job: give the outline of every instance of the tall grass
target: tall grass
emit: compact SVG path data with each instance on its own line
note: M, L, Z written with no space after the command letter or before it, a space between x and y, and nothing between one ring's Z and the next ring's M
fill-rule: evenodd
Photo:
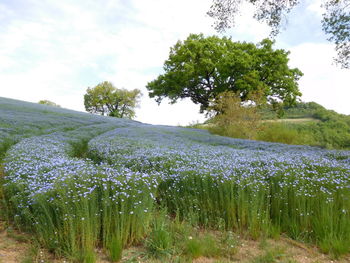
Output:
M320 191L316 184L309 187L307 179L296 187L296 182L301 179L290 170L291 175L287 177L283 174L272 177L267 176L262 184L255 184L250 180L243 180L239 182L222 178L213 178L209 175L204 177L193 174L185 175L181 180L174 180L170 179L160 184L159 190L161 199L167 207L170 214L177 214L184 220L191 220L196 219L196 223L203 226L218 228L218 222L224 221L226 229L242 233L248 233L251 237L256 238L265 235L273 237L280 234L286 234L294 239L319 244L324 252L332 253L336 257L342 254L350 252L350 194L349 189L336 190L333 195ZM309 188L308 193L301 191L299 187Z
M324 252L333 254L336 258L350 251L350 194L348 188L334 189L330 186L332 193L320 190L320 185L311 184L303 178L298 178L298 174L292 169L287 170L282 173L271 176L267 174L256 174L256 178L244 177L244 172L239 171L231 178L198 175L194 173L185 173L176 178L164 179L157 188L157 202L150 196L156 192L150 190L148 185L129 180L120 188L115 184L110 182L105 183L103 175L97 175L87 187L93 189L86 198L80 188L87 179L83 176L70 181L59 182L55 190L48 194L39 195L28 207L21 206L26 196L21 194L22 189L18 186L7 187L5 193L11 215L20 228L34 233L42 245L59 255L78 259L82 262L95 262L94 247L102 247L114 262L120 259L122 248L128 245L138 243L149 233L152 237L152 242L148 243L149 249L156 255L169 253L172 240L161 221L152 226L150 223L158 205L164 207L169 215L198 226L213 229L222 229L222 223L225 230L248 234L252 238L257 239L262 236L275 236L281 234L286 234L294 239L317 244ZM194 239L188 242L187 253L193 257L204 253ZM331 172L321 167L319 173Z
M301 128L307 125L301 124L273 123L262 123L259 130L251 131L254 136L247 136L245 131L240 124L234 124L224 127L218 126L216 125L208 126L208 129L211 133L234 138L250 139L269 142L286 143L284 144L299 145L324 146L326 145L315 137L311 130Z
M148 186L136 185L130 179L127 185L127 191L123 186L118 188L114 183L103 183L103 175L99 178L94 178L93 189L86 198L77 187L84 182L78 180L61 182L57 189L49 194L38 196L30 206L23 208L21 205L25 196L20 194L20 189L13 187L7 187L5 193L7 198L11 216L15 221L20 229L34 233L41 245L58 255L70 258L78 258L82 262L95 262L93 252L95 247L102 247L114 262L121 256L122 247L132 243L136 243L143 239L149 228L153 203Z
M6 153L9 148L17 142L18 141L14 138L7 138L3 139L1 138L2 140L0 142L0 165L2 162L3 158L4 158Z
M301 130L297 128L304 124L298 124L276 123L265 123L262 128L257 134L255 139L263 141L271 142L275 142L296 145L305 145L322 146L321 142L317 142L313 135L310 131Z

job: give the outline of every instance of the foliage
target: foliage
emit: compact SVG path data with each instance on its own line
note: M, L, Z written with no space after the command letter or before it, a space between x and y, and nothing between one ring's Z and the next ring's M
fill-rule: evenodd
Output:
M291 107L284 107L284 118L312 118L315 120L313 121L297 123L281 124L268 125L270 126L265 130L271 134L270 138L277 138L280 133L278 129L289 130L288 133L294 133L296 138L299 137L299 142L303 142L301 144L306 144L319 146L327 148L346 149L350 149L350 116L336 113L335 111L325 109L324 107L314 102L305 103L301 102ZM269 118L273 118L272 111L266 108L262 111L262 115ZM293 144L300 144L293 140Z
M286 257L286 254L283 248L277 247L272 249L267 249L264 254L257 257L251 262L254 263L269 263L282 262L286 262L281 260ZM291 262L292 263L291 261L287 261L287 262Z
M327 110L322 106L314 102L298 102L291 106L284 106L282 105L281 111L283 111L283 113L281 117L280 117L276 115L276 111L273 109L272 105L265 105L259 108L263 119L270 120L278 118L283 119L313 118L317 118L316 116L317 112L323 111Z
M38 103L40 104L52 106L59 107L61 106L51 101L47 100L40 100Z
M271 34L276 35L279 33L281 21L284 14L290 12L293 7L298 4L298 0L285 0L281 1L269 0L265 1L247 0L256 6L256 12L253 17L260 21L265 21L270 26L272 31ZM215 30L223 32L226 28L230 28L234 24L235 20L235 16L239 11L239 7L242 3L242 0L214 0L212 5L208 13L209 16L215 19Z
M92 88L88 88L86 93L84 96L84 103L86 111L93 113L97 113L102 115L106 115L119 118L132 118L136 115L134 110L138 103L138 100L141 95L140 90L136 89L129 91L125 89L118 89L113 86L110 82L105 81Z
M146 247L147 249L153 257L157 257L160 258L164 257L168 257L171 255L173 248L173 238L164 219L164 215L163 213L161 217L156 217L153 223L152 227L152 231L146 241Z
M329 0L325 2L326 11L323 15L322 25L324 32L330 36L327 40L332 41L336 44L337 57L335 58L335 62L340 65L344 68L350 68L350 0Z
M171 219L166 215L166 211L164 211L158 215L155 214L152 225L152 229L145 241L145 244L149 254L153 258L163 259L163 261L169 262L171 257L177 254L183 255L186 260L185 262L190 262L194 259L200 257L216 258L222 256L230 256L234 254L233 248L235 244L232 242L232 238L227 238L226 231L222 230L223 239L220 235L213 235L209 233L202 233L204 229L199 229L191 225L185 221L180 221L177 219Z
M121 260L122 256L123 244L121 238L117 236L112 236L110 242L108 246L110 258L112 262L117 262Z
M272 105L264 105L260 106L257 113L261 118L257 126L252 125L252 131L249 130L249 125L246 126L239 121L226 124L223 122L218 122L214 119L210 119L207 125L196 125L197 128L203 128L208 129L211 133L237 138L242 138L298 145L309 145L332 149L350 149L350 116L339 114L331 110L326 109L320 105L314 102L300 102L292 106L286 106L282 107L283 117L279 119Z
M254 139L261 126L261 118L258 109L259 103L261 95L252 94L249 99L258 103L243 105L239 94L227 91L219 94L212 103L209 108L210 111L214 111L215 115L211 121L211 123L215 125L210 128L210 130L215 133L218 133L218 129L224 132L220 132L220 136L221 135L239 138L243 138Z
M288 66L288 52L281 49L275 50L272 48L273 42L266 39L257 44L242 42L234 42L230 39L225 37L221 38L215 36L205 37L201 34L191 34L184 42L180 41L171 49L169 57L165 62L164 67L165 73L147 84L147 88L150 92L149 95L159 103L167 96L174 104L178 99L189 98L196 104L200 104L202 112L208 108L210 100L212 100L220 93L224 91L231 91L240 94L241 101L246 101L249 97L250 93L260 91L263 95L266 101L272 103L277 101L289 104L294 103L297 97L301 95L297 82L303 74L297 68L291 69Z
M309 145L320 146L309 132L305 131L301 131L297 129L299 124L294 125L285 123L270 123L272 122L263 124L255 139L263 141L271 142L275 142L296 145Z
M335 61L345 68L350 68L350 0L325 0L323 5L325 8L325 12L323 15L322 26L325 33L330 35L328 40L332 41L336 44L336 48L338 55L335 59ZM271 28L271 35L275 36L279 33L283 18L301 1L295 0L246 0L246 2L252 3L256 8L254 16L255 19L266 22ZM222 31L234 25L235 18L239 12L239 8L243 1L241 0L213 0L213 3L208 13L208 15L215 19L215 30Z
M196 238L189 237L191 238L187 240L186 244L185 253L190 257L194 259L198 258L201 256L203 256L203 249L202 245L200 241L200 239Z
M8 138L3 138L5 139L1 140L0 149L0 165L2 161L2 160L5 155L7 150L14 144L16 143L16 140Z

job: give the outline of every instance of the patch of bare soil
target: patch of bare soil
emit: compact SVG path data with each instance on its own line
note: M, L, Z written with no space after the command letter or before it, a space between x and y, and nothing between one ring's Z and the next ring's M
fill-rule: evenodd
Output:
M254 261L257 257L261 257L269 251L273 254L276 250L280 251L280 257L276 257L276 262L311 263L343 263L350 262L350 255L349 255L338 260L333 260L330 256L323 254L315 247L310 246L287 238L281 238L277 240L267 240L265 245L262 247L261 241L246 240L242 240L237 253L232 261L226 261L229 262L242 262L246 263Z
M243 263L262 262L301 263L350 263L350 255L343 257L338 260L333 259L329 256L321 253L316 247L311 246L286 238L281 238L277 240L268 239L263 246L261 241L247 240L248 239L241 240L236 253L231 259L219 258L210 258L202 257L189 261L182 261L170 259L162 260L148 259L145 257L135 255L141 255L147 253L141 248L130 248L125 250L123 259L121 262L127 263L131 262L144 263L163 263L182 262L205 263L224 263L239 262ZM272 251L271 254L276 253L275 261L257 261L256 259L265 255L270 251ZM274 251L279 251L279 255Z
M7 232L4 228L4 223L0 222L0 262L3 263L17 263L22 261L25 257L28 251L29 247L28 243L25 243L14 239L9 237Z
M323 254L315 247L286 238L281 237L277 240L268 239L263 242L259 241L244 239L239 240L239 244L237 248L237 252L231 259L219 258L210 258L202 257L192 260L193 263L221 263L238 262L247 263L256 261L257 258L262 257L269 252L279 251L281 257L277 257L275 262L306 263L350 263L350 255L343 257L336 261L329 256ZM30 262L35 262L65 263L70 263L70 260L60 259L56 259L43 250L36 253L36 255L31 256L31 245L25 235L17 232L10 232L5 228L5 224L0 221L0 263L22 263L26 259ZM147 251L141 247L132 247L124 250L123 257L121 262L128 263L153 263L192 262L190 261L160 260L151 259L147 256ZM109 261L102 251L97 251L98 257L97 263L108 263Z

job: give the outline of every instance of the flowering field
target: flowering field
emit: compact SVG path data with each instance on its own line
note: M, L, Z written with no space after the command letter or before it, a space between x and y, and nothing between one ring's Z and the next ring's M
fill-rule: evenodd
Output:
M241 233L247 233L250 237L286 235L294 239L315 244L324 252L338 256L350 252L350 152L325 150L302 146L294 146L235 139L211 135L207 131L174 127L149 125L128 120L96 116L55 108L0 98L0 148L3 152L4 177L2 181L8 218L22 229L34 234L40 244L56 254L83 262L95 262L95 248L101 248L115 261L122 247L137 244L152 232L153 218L162 211L169 216L207 229L223 229Z

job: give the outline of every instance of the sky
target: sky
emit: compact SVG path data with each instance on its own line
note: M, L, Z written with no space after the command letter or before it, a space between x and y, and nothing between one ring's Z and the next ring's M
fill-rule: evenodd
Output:
M223 34L219 34L212 28L213 20L206 15L212 0L74 0L0 0L0 97L4 97L33 102L46 99L54 102L65 108L84 111L83 97L88 87L93 87L103 81L111 81L117 88L140 89L143 95L136 111L136 120L150 124L183 125L203 121L206 117L199 113L199 106L186 99L171 105L165 99L160 105L148 97L148 92L145 86L163 72L163 63L168 58L170 49L177 41L186 39L190 33L202 33L207 36L212 35L229 36L234 41L247 41L256 43L269 36L269 27L252 19L253 7L245 3L236 22L236 27L228 30ZM342 69L334 64L332 59L335 55L334 45L328 41L321 29L322 8L320 0L305 0L289 14L283 25L284 30L276 39L275 48L282 48L290 51L290 66L299 68L304 74L299 83L302 101L314 101L328 108L344 114L350 114L350 71Z

